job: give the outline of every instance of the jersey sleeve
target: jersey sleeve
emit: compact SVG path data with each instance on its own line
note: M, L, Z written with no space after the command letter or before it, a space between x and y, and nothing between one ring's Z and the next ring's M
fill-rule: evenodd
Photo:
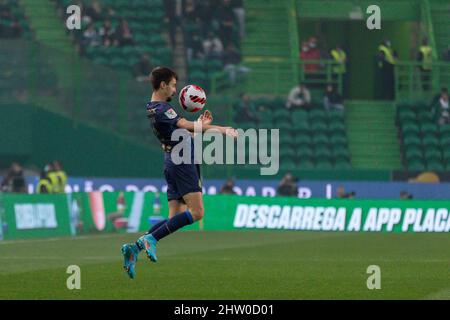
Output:
M155 118L156 122L170 125L175 126L178 121L181 117L177 114L173 108L169 107L163 109L155 115Z

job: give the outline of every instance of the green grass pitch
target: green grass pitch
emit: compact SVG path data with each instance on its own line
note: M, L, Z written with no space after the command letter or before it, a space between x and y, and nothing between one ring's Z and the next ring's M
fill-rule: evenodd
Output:
M335 233L282 231L252 231L206 232L185 231L174 234L158 243L158 263L151 263L142 252L136 268L137 276L134 280L128 279L123 270L120 249L122 243L134 241L138 234L114 234L72 238L8 241L0 242L0 299L450 299L450 238L448 234ZM69 276L66 272L68 265L78 265L81 269L81 290L67 290L66 281ZM369 290L366 285L369 276L366 272L369 265L378 265L381 269L381 290Z

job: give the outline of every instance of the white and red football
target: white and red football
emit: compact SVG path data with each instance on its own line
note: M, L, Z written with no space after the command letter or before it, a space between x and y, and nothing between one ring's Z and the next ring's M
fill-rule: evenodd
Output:
M180 91L179 98L179 103L183 109L189 112L196 112L202 110L206 103L206 95L204 90L200 87L196 85L187 85Z

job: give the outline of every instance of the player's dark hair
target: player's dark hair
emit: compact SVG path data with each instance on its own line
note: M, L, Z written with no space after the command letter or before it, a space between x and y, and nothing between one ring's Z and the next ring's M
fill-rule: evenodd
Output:
M178 80L178 76L174 71L169 68L165 67L157 67L152 70L150 77L150 80L152 84L152 86L154 90L158 90L160 88L161 82L165 82L167 85L174 77L177 81Z

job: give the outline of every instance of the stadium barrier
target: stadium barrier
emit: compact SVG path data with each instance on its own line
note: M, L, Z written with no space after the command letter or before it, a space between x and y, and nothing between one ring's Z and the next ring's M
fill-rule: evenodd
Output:
M329 200L270 197L243 197L227 195L204 195L206 216L202 221L186 227L185 230L284 230L311 231L362 232L407 232L411 233L422 232L450 232L450 201L425 201L369 200L345 200L335 199ZM54 237L119 232L145 232L155 222L167 216L168 208L165 194L142 192L91 192L54 195L29 195L3 194L1 203L0 218L3 240L34 238L39 237Z

